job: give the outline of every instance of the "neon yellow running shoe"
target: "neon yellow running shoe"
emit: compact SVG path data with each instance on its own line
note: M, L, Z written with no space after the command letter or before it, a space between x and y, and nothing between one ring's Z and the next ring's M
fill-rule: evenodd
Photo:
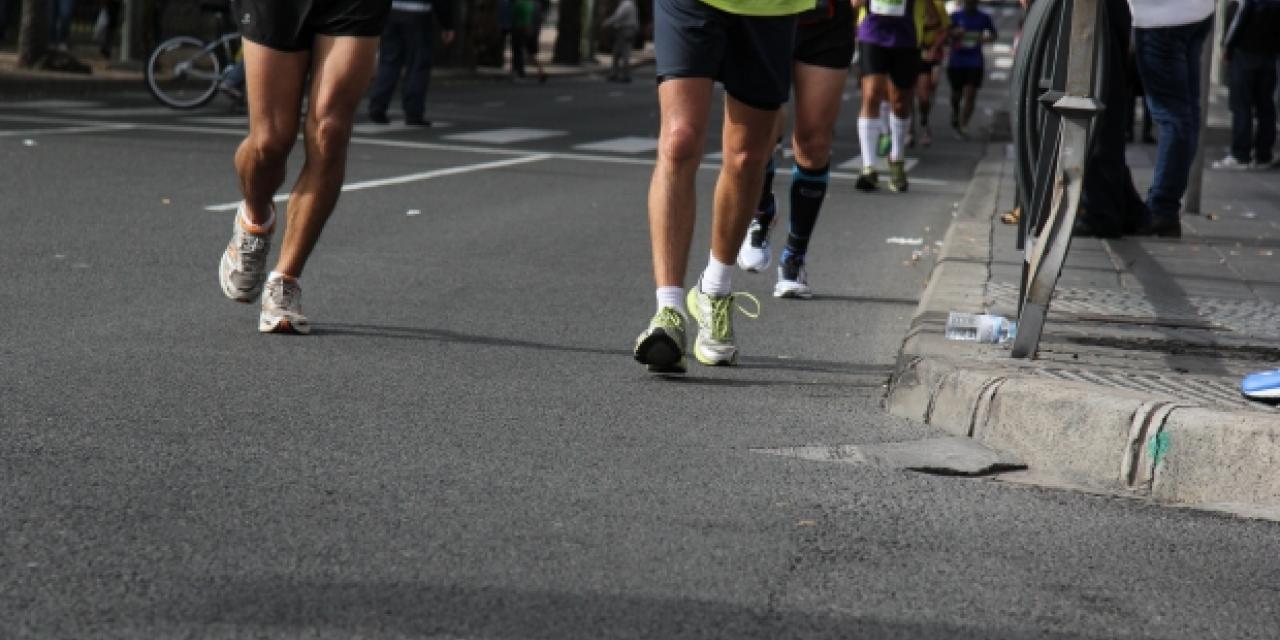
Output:
M760 312L760 303L752 294L740 292L723 295L714 295L703 293L698 285L689 290L687 297L687 305L693 318L699 326L694 347L695 358L702 364L710 366L730 366L736 364L738 357L738 348L735 343L732 319L732 312L735 307L749 318L757 318ZM738 296L751 300L757 307L755 312L750 312L734 302Z
M662 308L655 314L648 327L637 339L634 350L634 356L637 361L648 366L649 371L655 373L685 373L687 369L685 354L686 344L686 320L683 314L675 308L669 306Z

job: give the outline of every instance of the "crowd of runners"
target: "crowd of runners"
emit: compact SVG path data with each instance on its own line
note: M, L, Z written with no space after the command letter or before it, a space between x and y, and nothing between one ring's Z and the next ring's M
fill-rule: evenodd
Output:
M754 317L760 305L750 294L732 292L733 270L765 271L774 260L769 238L780 209L772 187L788 99L794 96L791 144L794 156L788 199L789 228L779 260L775 297L804 299L812 296L806 272L806 255L827 190L834 130L856 48L862 95L857 127L863 165L856 186L865 192L879 189L878 156L887 156L887 188L895 193L908 191L905 148L930 145L932 100L945 65L952 92L952 130L964 138L983 76L982 45L995 39L994 24L973 0L948 12L941 0L654 0L654 39L660 123L658 153L647 199L657 311L634 345L634 358L656 373L682 373L687 369L688 334L696 327L691 353L703 365L732 365L739 359L733 328L734 308ZM391 0L346 0L296 5L265 0L235 0L232 7L243 36L250 131L234 156L243 196L218 273L225 296L244 303L260 302L260 332L308 333L311 327L301 308L300 275L339 196L356 111L371 79ZM702 159L716 82L724 87L723 160L714 194L709 258L693 287L684 289L695 222L695 178ZM287 226L275 268L267 265L277 215L272 198L285 180L285 162L302 128L306 159L286 205ZM755 312L739 306L739 299L755 302ZM300 116L305 92L309 108Z

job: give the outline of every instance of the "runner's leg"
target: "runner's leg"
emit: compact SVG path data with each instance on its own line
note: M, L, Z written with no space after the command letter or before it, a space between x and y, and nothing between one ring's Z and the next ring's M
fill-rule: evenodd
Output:
M378 44L377 37L339 37L320 35L315 40L309 107L305 125L306 160L289 199L287 226L276 271L295 278L301 275L304 265L336 203L345 173L346 156L356 110L370 82L373 73Z
M696 173L702 158L711 101L713 81L708 78L670 78L659 84L658 91L661 119L657 159L650 187L648 202L654 277L658 287L683 287L694 226L696 209L695 186Z
M244 44L244 59L249 110L249 133L236 152L235 165L244 197L246 221L256 225L268 224L272 215L272 198L285 179L287 157L297 137L303 89L311 52L285 52L272 49L246 40Z
M723 163L716 187L713 208L711 255L730 274L728 267L734 264L752 217L763 182L763 175L774 145L778 109L764 110L751 107L730 96L726 96L724 124L722 132ZM714 288L722 290L703 289L705 293L728 294L727 279Z
M825 195L835 123L839 113L847 70L797 63L795 67L795 124L793 134L793 146L796 168L792 183L790 198L791 223L785 252L800 256L804 256Z

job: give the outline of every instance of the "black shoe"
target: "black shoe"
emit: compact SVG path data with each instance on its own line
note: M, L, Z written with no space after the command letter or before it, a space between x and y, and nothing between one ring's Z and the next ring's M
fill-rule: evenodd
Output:
M1158 141L1151 133L1145 133L1141 139L1142 143L1147 144L1154 144Z
M407 117L405 120L405 124L410 126L425 127L432 127L432 122L421 117Z
M1180 221L1177 217L1169 218L1161 218L1157 217L1150 220L1138 228L1134 235L1141 236L1172 238L1181 238L1182 234Z
M374 123L381 124L390 124L390 120L386 113L369 112L369 120Z

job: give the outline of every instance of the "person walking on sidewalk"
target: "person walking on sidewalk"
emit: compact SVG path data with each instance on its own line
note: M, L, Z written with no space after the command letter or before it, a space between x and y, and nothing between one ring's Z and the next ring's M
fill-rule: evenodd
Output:
M857 36L862 68L862 100L858 129L863 166L855 187L866 192L878 189L878 175L874 167L877 141L881 133L880 119L883 100L887 97L891 105L889 166L890 172L889 186L892 191L904 192L908 189L904 153L907 132L910 127L910 117L913 89L920 67L920 59L913 8L916 0L851 0L855 8L865 9L866 13L858 27ZM936 26L942 22L933 2L920 0L926 3L925 20Z
M1269 166L1273 161L1272 149L1276 138L1276 105L1274 98L1277 81L1277 58L1280 53L1280 0L1237 0L1228 6L1223 44L1224 57L1229 66L1229 102L1232 115L1232 140L1229 155L1212 163L1212 168L1230 170Z
M658 311L635 342L634 357L655 373L685 372L686 305L699 329L694 344L694 357L705 365L733 365L739 356L731 319L737 294L754 301L750 295L732 293L731 278L740 245L745 237L774 142L777 112L789 97L796 15L813 7L813 0L655 0L655 46L660 122L658 157L649 191L649 220ZM696 214L695 189L698 168L701 164L715 83L722 83L725 93L722 138L723 161L714 194L710 257L701 277L685 297L683 288Z
M780 259L774 297L807 299L812 297L806 270L807 250L827 191L830 169L830 151L854 48L854 13L848 0L826 0L817 10L802 15L797 28L793 69L795 122L792 137L794 164L789 195L790 227ZM763 193L754 218L738 255L738 266L750 273L767 269L772 259L769 237L776 215L776 201L772 192L774 165L771 160L766 170ZM785 117L780 109L777 119L777 131L781 130Z
M451 0L393 0L386 28L383 32L379 49L377 74L370 92L368 109L370 121L386 125L390 122L387 111L398 83L401 87L402 103L406 125L431 126L425 118L425 103L431 75L434 43L434 33L437 21L441 30L441 41L448 46L454 37Z
M1180 212L1182 198L1187 188L1190 171L1199 141L1199 131L1202 120L1199 93L1202 48L1211 29L1214 0L1129 0L1135 28L1135 57L1146 95L1146 101L1158 129L1158 141L1153 181L1146 198L1151 217L1138 231L1139 235L1181 237Z
M612 15L604 21L603 26L613 29L613 57L608 81L625 82L631 82L630 59L634 41L640 25L637 9L634 0L622 0Z
M968 139L968 127L975 108L977 91L981 88L985 72L982 46L995 40L997 36L995 26L989 15L978 8L977 0L965 0L962 10L950 14L952 47L947 60L947 75L951 90L952 126L961 139Z
M335 206L344 177L347 154L355 113L373 75L378 44L390 7L390 0L345 0L305 5L306 11L291 3L272 0L236 0L234 7L243 40L249 102L249 132L235 154L235 164L244 198L235 215L232 238L220 260L219 279L223 293L233 300L250 304L261 296L260 332L308 333L311 327L301 308L301 277L305 264ZM268 273L266 264L277 216L272 198L285 179L287 157L297 137L304 90L308 91L306 117L302 125L306 158L287 203L287 229L275 269Z
M546 83L547 76L543 67L536 54L535 40L537 36L535 28L535 12L539 10L539 5L533 0L513 0L512 7L512 48L513 52L512 65L513 78L517 80L526 77L525 66L526 55L537 69L539 83Z

